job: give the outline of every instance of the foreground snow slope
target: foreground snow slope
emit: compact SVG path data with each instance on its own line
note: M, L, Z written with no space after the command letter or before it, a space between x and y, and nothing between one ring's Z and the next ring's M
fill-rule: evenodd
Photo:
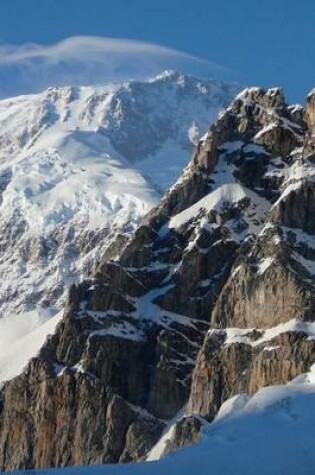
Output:
M81 467L42 471L36 471L36 474L65 475L69 474L80 475L115 475L160 475L160 473L190 475L194 474L205 475L233 475L237 474L248 475L298 475L310 475L314 473L315 461L315 442L314 435L315 413L315 383L314 370L289 385L264 388L251 398L241 395L228 400L222 407L215 421L211 424L205 425L203 440L193 447L183 449L160 461L135 464Z
M41 94L8 99L0 102L0 210L1 214L0 235L0 316L9 319L20 314L33 315L28 319L27 334L46 320L48 308L50 316L58 313L66 290L72 282L77 282L91 270L115 233L131 231L147 211L160 199L161 195L175 180L188 161L192 143L198 139L198 128L202 133L215 118L219 110L230 101L237 87L211 80L202 80L168 71L157 77L143 82L132 82L100 86L51 88ZM0 337L0 373L2 357L8 344L5 337ZM0 334L5 332L9 322L0 319Z
M0 381L5 381L11 379L23 370L27 361L33 357L40 349L44 344L48 334L53 334L56 327L62 316L62 311L50 318L42 319L38 322L38 316L37 312L32 312L28 315L19 315L9 319L5 319L2 323L1 327L2 333L1 340L5 340L5 344L0 346Z

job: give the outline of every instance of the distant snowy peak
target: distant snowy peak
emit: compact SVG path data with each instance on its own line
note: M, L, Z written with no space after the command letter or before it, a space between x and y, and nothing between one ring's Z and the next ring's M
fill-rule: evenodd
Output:
M2 197L2 211L11 214L15 208L21 211L28 222L33 222L34 218L42 225L67 222L75 216L87 214L90 228L91 216L96 216L97 226L113 225L112 217L117 225L135 222L153 206L157 199L176 179L188 161L192 143L198 142L199 130L204 132L217 116L219 110L231 100L237 87L212 80L203 80L170 71L143 82L112 83L101 86L51 88L38 95L23 96L0 101L0 178Z
M66 131L70 132L77 128L81 130L97 132L105 135L115 150L122 156L132 161L149 157L157 152L165 142L172 139L188 150L190 146L188 130L194 123L203 133L216 117L219 109L227 105L239 89L237 85L224 83L213 80L203 80L190 76L185 76L173 71L166 71L160 75L143 82L135 81L123 83L113 83L103 86L50 88L41 94L28 96L21 96L0 102L0 120L1 128L0 137L3 151L16 151L35 142L43 130L57 123L61 123Z

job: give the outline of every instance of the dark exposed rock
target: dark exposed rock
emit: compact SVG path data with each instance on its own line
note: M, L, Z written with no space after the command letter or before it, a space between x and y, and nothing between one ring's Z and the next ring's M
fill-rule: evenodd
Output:
M175 425L170 438L167 442L163 453L163 457L170 453L185 447L188 447L197 443L201 440L202 436L202 432L203 422L201 417L197 417L193 415L185 416L178 421Z
M273 208L271 212L271 219L275 222L291 228L299 228L308 233L313 234L315 231L315 183L311 183L306 181L300 185L302 186L295 187L282 198Z
M272 152L275 155L286 156L290 154L299 144L296 133L288 128L284 128L279 124L275 124L272 128L268 129L268 128L260 134L259 138L256 139L258 144L265 146L267 150Z
M312 320L314 313L314 291L306 284L300 281L299 277L280 262L275 260L263 274L257 272L257 268L243 263L230 277L217 301L211 320L213 325L222 328L229 326L243 328L250 328L254 327L269 328L297 317L303 320Z
M150 417L137 417L129 426L126 434L124 450L120 457L119 461L124 463L132 461L138 461L144 459L150 450L158 441L165 426L163 422L157 419Z
M208 178L201 169L195 166L191 166L187 178L184 177L182 182L177 183L171 191L167 193L159 205L151 210L144 219L144 223L146 223L154 229L158 229L168 221L171 216L177 214L203 197L208 192ZM198 151L198 157L200 152Z

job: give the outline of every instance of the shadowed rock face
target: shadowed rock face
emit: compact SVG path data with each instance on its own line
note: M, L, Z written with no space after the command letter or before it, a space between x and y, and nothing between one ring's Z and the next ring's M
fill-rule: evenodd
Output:
M202 429L204 422L200 416L193 415L189 415L181 418L178 423L176 423L170 436L166 443L165 450L164 448L163 456L180 449L194 444L200 441L202 437Z
M71 287L63 319L55 332L21 375L5 384L1 391L0 428L0 469L11 470L17 468L46 467L105 462L125 462L143 459L158 440L169 421L185 406L191 414L177 422L165 452L199 441L204 417L211 421L225 400L240 392L253 393L263 386L284 383L307 371L315 359L315 345L308 322L314 321L315 250L312 206L315 187L312 160L305 157L312 144L310 111L306 120L302 107L288 106L280 89L250 88L240 94L211 128L194 152L180 179L151 212L131 237L119 236L96 265L96 273L79 285Z
M271 217L274 222L279 223L287 227L298 228L310 234L314 234L315 230L315 201L314 184L306 182L302 184L296 190L294 186L280 202L275 204L275 205L271 211Z

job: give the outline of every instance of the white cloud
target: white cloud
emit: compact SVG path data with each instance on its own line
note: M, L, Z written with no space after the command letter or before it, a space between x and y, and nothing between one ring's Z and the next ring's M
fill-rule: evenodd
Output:
M56 44L48 46L42 46L34 44L27 44L19 46L7 45L0 46L0 62L11 63L37 57L47 58L52 61L57 61L61 58L80 59L87 54L92 56L92 60L100 59L102 62L106 59L102 56L107 53L123 53L138 54L147 53L155 55L178 56L190 56L171 49L156 45L139 41L111 38L91 37L81 36L66 39Z
M134 79L157 74L166 69L177 69L185 73L197 74L203 76L222 76L227 70L221 66L185 53L154 44L132 40L83 36L69 38L53 45L46 46L33 44L16 45L0 45L0 97L33 92L37 92L50 86L67 84L76 85L99 83L115 80Z

